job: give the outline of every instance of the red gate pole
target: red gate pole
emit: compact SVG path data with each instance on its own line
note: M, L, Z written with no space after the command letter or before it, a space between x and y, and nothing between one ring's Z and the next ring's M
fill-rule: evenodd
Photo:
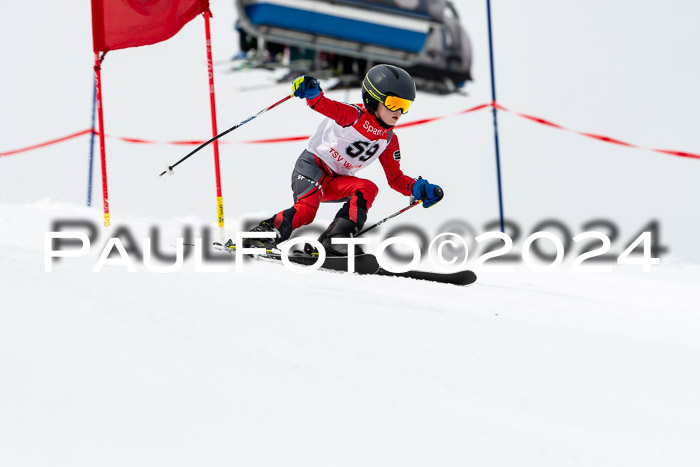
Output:
M211 13L208 9L203 12L205 27L206 43L207 63L209 82L209 88L212 128L212 133L215 138L218 134L216 115L215 94L211 40L210 23L209 19ZM218 140L214 140L213 145L216 185L217 207L218 224L222 243L224 239L224 213L222 192L219 157L219 147Z
M110 223L109 200L107 178L106 159L105 138L103 115L102 90L101 81L101 64L104 54L101 59L99 52L95 52L95 64L94 68L95 72L96 97L97 105L99 133L100 145L101 165L103 194L104 216L104 223L105 229L109 229Z

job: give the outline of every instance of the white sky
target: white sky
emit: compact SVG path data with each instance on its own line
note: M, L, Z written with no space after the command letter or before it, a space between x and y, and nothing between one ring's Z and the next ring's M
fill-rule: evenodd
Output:
M601 2L493 1L494 40L499 103L511 109L540 116L578 130L606 135L643 146L700 152L696 112L700 105L700 63L697 59L700 35L695 23L700 7L691 2ZM505 213L527 230L545 218L560 218L575 231L591 219L608 218L619 224L625 242L650 220L661 219L662 239L674 255L700 261L700 252L695 243L700 225L692 206L699 197L700 162L605 144L501 114L500 124ZM89 127L91 107L92 63L89 4L41 2L33 16L17 3L4 5L0 17L0 61L3 65L0 90L0 149L13 149ZM104 68L105 117L108 133L159 140L201 139L210 135L204 64L203 26L198 18L165 44L109 53ZM442 184L448 195L442 205L413 220L435 228L446 219L465 218L477 229L498 216L490 115L485 112L400 132L406 172ZM128 213L154 216L193 215L209 222L213 213L211 163L203 159L189 164L178 181L154 180L151 173L180 158L186 148L126 145L112 140L107 144L113 217ZM289 204L288 174L302 145L296 143L268 147L222 146L226 213L235 218L253 212L273 212ZM87 138L0 160L0 201L23 202L46 197L81 204L85 196ZM446 114L491 100L484 1L462 1L456 3L474 47L474 82L467 86L469 97L419 96L415 109L405 120ZM219 130L239 122L285 94L285 86L242 94L238 89L257 75L230 75L217 68ZM230 141L311 133L317 119L296 103L290 103L230 136ZM213 1L214 59L223 60L236 51L233 2ZM385 188L375 207L377 217L394 211L405 202ZM264 193L238 175L255 173L260 166L263 160ZM356 100L358 96L336 93L331 98ZM381 173L368 171L362 173L381 182Z

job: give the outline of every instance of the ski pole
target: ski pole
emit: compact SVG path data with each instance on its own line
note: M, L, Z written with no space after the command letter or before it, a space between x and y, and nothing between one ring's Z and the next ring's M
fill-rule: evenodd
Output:
M181 163L209 144L254 119L289 99L294 96L291 94L272 105L232 127L212 138L199 146L188 154L172 165L169 166L159 175L162 176L167 173L173 175L173 168Z
M388 216L367 228L358 233L357 237L358 237L375 228L382 224L388 220L397 216L416 206L422 202L422 200L416 200L410 204L406 207Z

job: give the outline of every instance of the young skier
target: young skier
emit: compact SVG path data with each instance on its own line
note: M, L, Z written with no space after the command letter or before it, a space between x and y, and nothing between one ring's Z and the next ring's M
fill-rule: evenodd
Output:
M367 214L378 192L378 188L372 181L356 177L354 173L379 159L390 187L404 195L423 200L423 208L429 208L441 200L444 194L438 185L431 184L421 178L415 179L403 174L400 165L401 156L398 139L392 130L402 116L407 112L416 94L414 81L405 70L391 65L377 65L370 69L363 81L362 98L365 105L354 105L337 102L325 97L317 80L309 76L301 76L292 83L295 96L306 100L309 107L327 117L319 125L296 162L291 179L294 202L293 206L263 221L250 231L257 232L273 232L276 238L244 239L243 246L269 249L290 238L293 230L314 221L320 202L333 201L345 201L326 231L320 236L319 241L329 255L345 256L348 252L348 245L331 243L334 237L356 237L367 219Z

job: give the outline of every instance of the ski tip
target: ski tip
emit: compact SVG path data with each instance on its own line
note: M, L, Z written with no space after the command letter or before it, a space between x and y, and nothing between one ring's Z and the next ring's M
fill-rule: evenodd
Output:
M377 274L380 275L392 277L399 277L432 282L462 286L466 286L476 282L477 278L476 274L470 270L464 270L451 273L443 273L427 271L415 270L399 273L392 272L384 269L380 269Z

